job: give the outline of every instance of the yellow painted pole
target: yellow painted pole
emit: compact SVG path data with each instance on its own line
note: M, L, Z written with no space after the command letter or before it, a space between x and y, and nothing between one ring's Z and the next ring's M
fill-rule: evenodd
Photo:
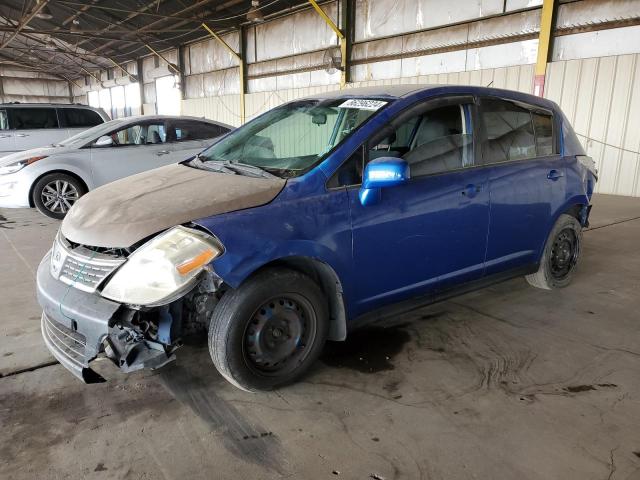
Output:
M540 29L538 50L534 76L534 94L541 97L544 96L544 90L546 73L553 26L553 17L556 0L543 0L541 15Z
M81 66L80 65L81 70L88 74L89 75L97 81L100 86L102 86L102 81L94 74L85 68Z
M120 64L111 58L108 58L112 63L124 73L128 76L131 81L136 82L138 81L137 78L130 74L123 65Z
M180 70L175 67L172 63L161 54L150 46L149 44L145 44L146 47L154 54L167 63L169 68L174 71L177 75L181 74Z
M340 42L341 58L341 77L340 88L344 88L346 84L347 53L347 40L344 34L333 21L318 4L315 0L308 0L309 2L319 15L336 34Z
M244 62L242 57L218 35L204 23L201 23L202 27L221 44L238 60L239 64L240 97L240 114L241 124L245 124L245 79ZM242 38L240 38L240 42L242 42ZM242 35L241 30L239 35Z

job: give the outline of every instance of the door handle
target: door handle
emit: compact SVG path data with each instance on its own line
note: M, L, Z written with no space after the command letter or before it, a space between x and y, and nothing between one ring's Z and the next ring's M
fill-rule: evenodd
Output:
M481 185L469 184L468 184L462 192L461 192L463 196L465 196L469 198L472 198L476 196L481 190Z
M26 134L16 134L16 137L27 137L30 135Z
M555 169L553 169L548 172L547 177L549 179L555 181L564 176L563 173Z
M170 153L170 151L166 150L161 150L156 153L157 156L165 155Z

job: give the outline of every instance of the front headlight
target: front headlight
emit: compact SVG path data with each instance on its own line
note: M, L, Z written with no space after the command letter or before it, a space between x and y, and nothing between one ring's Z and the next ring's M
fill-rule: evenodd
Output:
M177 226L152 239L133 253L108 282L102 292L102 296L121 303L150 306L169 303L176 295L189 285L207 264L223 252L223 247L215 238L200 231L180 226Z
M14 173L20 170L26 166L43 159L48 157L46 156L38 156L36 157L32 157L4 166L0 167L0 175L9 174Z

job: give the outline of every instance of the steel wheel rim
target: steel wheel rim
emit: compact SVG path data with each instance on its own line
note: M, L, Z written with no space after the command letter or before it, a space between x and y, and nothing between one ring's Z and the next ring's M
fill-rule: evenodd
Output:
M569 228L565 228L556 236L552 245L550 257L550 266L551 274L555 279L560 280L566 278L576 264L579 251L579 245L578 238L574 230Z
M78 200L79 196L78 190L69 182L65 180L55 180L46 184L41 191L41 200L44 208L53 213L67 213L74 203Z
M289 293L273 297L258 307L251 316L245 330L243 337L243 357L249 368L256 373L263 376L276 376L286 374L295 369L308 355L316 335L317 317L312 305L306 298L298 294Z

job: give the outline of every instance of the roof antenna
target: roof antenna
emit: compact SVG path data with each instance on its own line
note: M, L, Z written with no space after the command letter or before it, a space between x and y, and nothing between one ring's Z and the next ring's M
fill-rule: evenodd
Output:
M493 80L485 87L487 88L491 87L492 83L493 85Z

